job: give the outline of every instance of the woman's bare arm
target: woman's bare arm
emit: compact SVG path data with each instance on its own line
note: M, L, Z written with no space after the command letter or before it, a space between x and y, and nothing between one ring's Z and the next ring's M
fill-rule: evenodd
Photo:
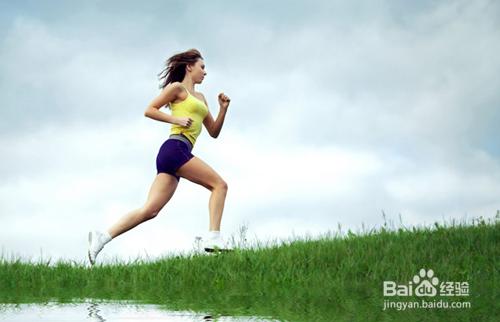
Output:
M156 120L168 123L177 124L177 118L173 116L163 112L159 111L160 108L168 104L176 99L178 95L182 90L181 86L178 82L174 82L167 85L157 97L149 104L144 113L144 116Z
M216 138L218 137L221 131L224 121L227 110L227 108L223 108L221 107L219 111L219 113L215 122L209 110L207 115L203 121L203 123L208 132L211 137ZM204 102L208 109L208 104L206 101L205 97L203 95Z

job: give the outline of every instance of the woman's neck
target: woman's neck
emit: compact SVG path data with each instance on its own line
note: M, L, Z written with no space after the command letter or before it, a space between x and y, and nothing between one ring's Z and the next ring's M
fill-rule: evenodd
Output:
M194 92L194 84L191 79L184 79L182 82L183 85L189 90L191 91L189 92Z

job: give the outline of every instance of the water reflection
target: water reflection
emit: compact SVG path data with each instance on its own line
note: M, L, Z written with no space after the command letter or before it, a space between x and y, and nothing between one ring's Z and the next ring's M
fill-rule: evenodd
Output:
M87 309L88 311L88 317L93 319L96 321L103 322L107 320L100 315L99 304L97 303L90 303Z
M210 322L225 322L234 321L243 322L254 321L273 321L273 320L249 316L241 317L221 316L212 312L198 313L190 311L170 311L158 305L148 304L141 304L123 301L119 302L91 300L67 303L51 302L40 304L31 303L27 304L0 304L0 321L86 321L96 321L100 322L107 321L143 321L147 320L162 321L174 321L179 322L183 321Z
M131 321L141 321L144 319L152 320L161 319L161 321L196 321L211 322L215 321L213 315L201 315L190 312L177 312L162 310L157 305L136 304L130 303L108 302L101 302L89 301L87 307L87 311L88 313L86 321L90 320L93 321L102 322L106 321L105 314L113 321L118 321L122 320Z

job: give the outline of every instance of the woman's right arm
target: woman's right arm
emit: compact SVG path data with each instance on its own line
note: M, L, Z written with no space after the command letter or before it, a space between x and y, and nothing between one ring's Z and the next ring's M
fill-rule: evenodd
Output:
M178 94L183 90L178 82L168 84L156 98L152 100L152 101L146 109L143 116L156 120L173 124L178 124L178 118L163 112L159 111L160 108L168 104L176 99Z
M151 118L158 121L175 124L175 117L166 113L160 112L160 108L174 101L177 97L177 95L181 90L179 83L171 83L166 86L156 98L151 101L148 106L144 112L144 116Z

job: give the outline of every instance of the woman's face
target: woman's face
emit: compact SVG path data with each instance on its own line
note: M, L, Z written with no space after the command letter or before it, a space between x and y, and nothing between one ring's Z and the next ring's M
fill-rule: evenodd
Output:
M189 68L191 69L190 73L192 78L195 83L201 83L207 73L205 71L205 64L203 60L202 59L198 59L196 63L193 65L189 66L188 70L189 72Z

